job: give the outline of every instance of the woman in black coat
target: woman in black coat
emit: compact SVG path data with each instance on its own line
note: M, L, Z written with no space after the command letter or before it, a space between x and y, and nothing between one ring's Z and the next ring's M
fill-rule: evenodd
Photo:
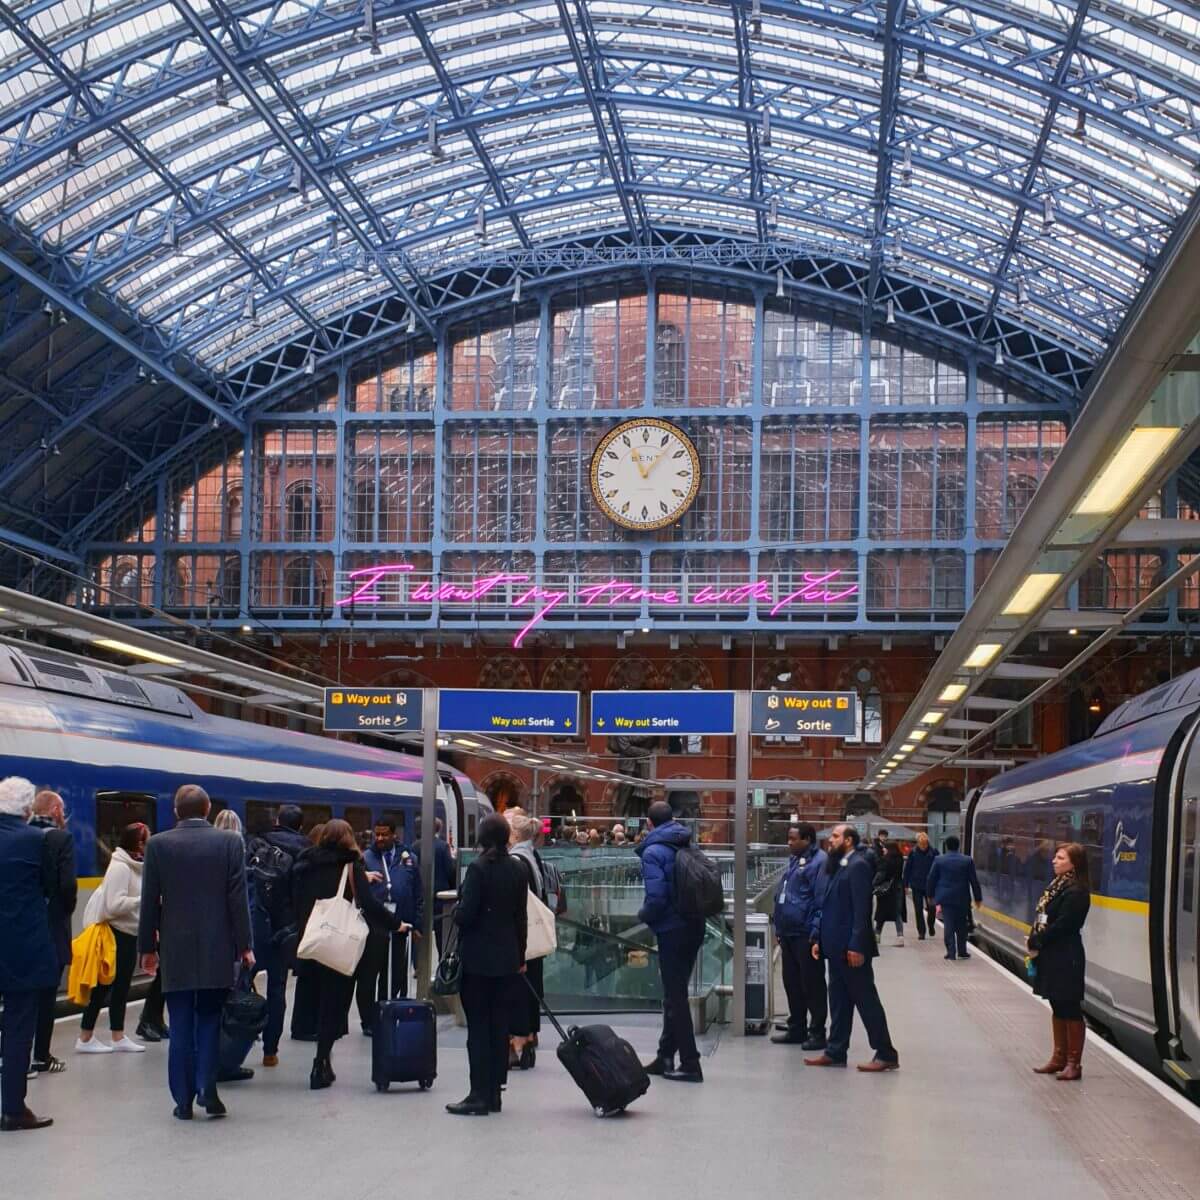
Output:
M1086 852L1080 844L1072 843L1059 846L1052 860L1054 877L1037 902L1034 924L1027 940L1028 951L1035 968L1034 990L1051 1004L1054 1048L1050 1061L1033 1070L1041 1074L1055 1074L1059 1081L1076 1081L1082 1077L1081 1059L1086 1029L1081 1006L1084 993L1085 957L1081 931L1090 910L1090 884Z
M874 879L873 889L876 900L875 911L875 932L878 939L886 922L895 922L898 946L903 944L904 918L903 857L898 845L893 842L886 846L879 861Z
M454 918L460 933L459 951L463 967L461 998L468 1025L467 1044L470 1068L470 1092L462 1102L445 1106L452 1115L484 1115L501 1110L501 1086L506 1075L510 1015L516 1003L517 989L525 985L517 976L524 973L527 932L527 883L524 869L507 852L510 828L503 815L491 814L480 823L478 837L481 854L467 869Z
M409 928L372 895L363 865L361 853L349 824L342 820L332 820L324 825L318 844L297 859L292 870L292 895L299 930L304 930L317 900L333 897L338 892L344 867L352 863L351 890L354 901L368 921L379 928L407 932ZM296 974L307 985L316 1019L317 1050L310 1077L310 1086L313 1090L330 1086L336 1080L330 1063L333 1043L348 1033L348 1015L356 980L313 960L297 960Z

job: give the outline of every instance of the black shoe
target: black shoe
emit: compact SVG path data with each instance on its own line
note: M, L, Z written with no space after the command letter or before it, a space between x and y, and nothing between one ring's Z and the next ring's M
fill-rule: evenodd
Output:
M484 1100L468 1095L465 1099L459 1102L445 1105L446 1111L454 1115L485 1116L489 1115L490 1105Z
M918 934L918 941L924 941L925 939L925 935L923 934Z
M221 1083L238 1082L246 1081L254 1077L254 1070L249 1068L239 1067L225 1072L220 1072L217 1077L217 1081Z
M488 1104L489 1113L500 1113L502 1110L502 1102L501 1091L498 1087L493 1092Z
M227 1115L227 1110L220 1098L214 1086L203 1094L198 1094L197 1099L210 1118L221 1118Z
M176 1105L173 1111L173 1115L177 1120L189 1121L193 1119L193 1109L191 1105Z
M0 1117L0 1131L7 1132L34 1130L44 1128L53 1124L53 1118L39 1118L26 1107L21 1114L14 1116L5 1115Z
M531 1043L527 1043L523 1048L520 1055L519 1066L520 1070L533 1070L536 1064L536 1048Z
M323 1063L323 1074L326 1082L326 1086L332 1085L337 1079L332 1067L331 1058L326 1057Z
M38 1074L57 1074L66 1071L66 1063L52 1055L45 1060L31 1062L30 1077L34 1077Z
M362 1023L361 1027L363 1036L369 1038L373 1037L373 1031L371 1026L366 1023Z
M950 954L948 953L944 955L945 959L949 961L956 961L956 955Z
M807 1051L824 1050L827 1045L827 1037L823 1034L813 1034L805 1041L801 1043L801 1049Z
M657 1056L649 1062L643 1065L647 1074L653 1076L665 1076L668 1071L674 1070L674 1064L673 1060L665 1060Z
M327 1060L319 1057L314 1059L310 1074L310 1090L319 1090L330 1087L334 1079L332 1070Z
M793 1031L773 1034L770 1039L773 1044L789 1044L806 1045L804 1041L805 1035L799 1032Z
M689 1068L682 1067L665 1071L663 1077L668 1080L693 1083L703 1083L703 1075L699 1063Z
M961 959L967 959L971 957L970 953L963 951L957 956Z
M162 1039L160 1035L156 1029L144 1022L138 1024L136 1031L136 1037L145 1043L159 1043Z

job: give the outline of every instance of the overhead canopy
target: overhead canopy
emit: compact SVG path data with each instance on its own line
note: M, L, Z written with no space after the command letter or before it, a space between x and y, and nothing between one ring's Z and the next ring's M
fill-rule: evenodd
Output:
M675 3L563 0L556 3L207 0L41 0L0 7L0 267L9 273L0 393L2 522L31 538L59 545L106 490L147 485L178 450L239 431L243 409L281 398L365 345L427 338L446 319L509 297L515 281L565 281L678 260L764 283L784 271L790 296L828 300L877 322L889 303L899 328L947 338L1061 391L1079 391L1193 198L1200 147L1200 16L1186 0L691 0ZM46 455L69 447L71 464L42 507L31 494Z

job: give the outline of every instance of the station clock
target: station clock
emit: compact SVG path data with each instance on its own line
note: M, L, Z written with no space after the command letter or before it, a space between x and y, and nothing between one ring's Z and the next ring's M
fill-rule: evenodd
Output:
M700 483L700 462L695 446L684 430L671 422L650 418L636 418L620 423L604 436L593 455L590 473L593 496L601 511L618 526L635 531L653 531L674 523L689 509L696 497Z

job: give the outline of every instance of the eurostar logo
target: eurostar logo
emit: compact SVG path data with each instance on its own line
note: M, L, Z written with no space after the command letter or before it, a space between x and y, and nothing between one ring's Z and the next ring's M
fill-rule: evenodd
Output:
M1121 862L1129 862L1136 861L1137 855L1136 849L1138 838L1127 835L1124 830L1122 821L1118 820L1115 831L1112 855L1112 860L1115 865Z

